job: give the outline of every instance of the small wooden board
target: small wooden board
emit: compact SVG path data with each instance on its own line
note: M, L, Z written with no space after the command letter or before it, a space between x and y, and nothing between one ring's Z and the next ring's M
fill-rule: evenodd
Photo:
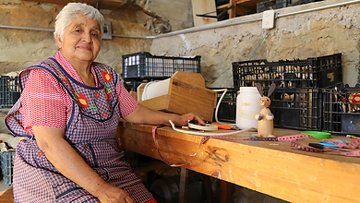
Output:
M205 82L203 78L200 73L184 72L177 72L171 77L170 81L168 94L147 100L141 102L141 97L145 84L141 84L138 89L138 101L143 105L151 109L164 111L176 113L178 114L193 113L199 116L207 121L212 121L217 99L217 93L209 89L205 88Z

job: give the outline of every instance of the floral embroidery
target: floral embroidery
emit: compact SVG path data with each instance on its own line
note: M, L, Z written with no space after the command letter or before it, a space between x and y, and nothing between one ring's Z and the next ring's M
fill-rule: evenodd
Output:
M66 84L70 84L69 80L66 78L68 77L66 77L61 73L59 73L59 78Z
M39 150L37 155L39 158L43 156L44 154L44 152L40 150Z
M102 115L105 119L108 115L108 112L102 112Z
M98 110L97 106L91 103L90 103L88 108L91 110L93 109L93 110L97 111Z
M107 92L106 95L107 102L108 101L112 100L111 99L111 92Z
M110 84L105 84L105 90L107 93L111 92L111 88Z
M112 100L111 99L112 93L111 88L109 84L105 84L105 92L107 100L108 101Z
M89 102L88 100L83 93L80 93L75 96L77 96L77 100L80 106L80 107L84 108L87 108L89 106Z
M105 82L110 82L112 79L112 77L110 73L109 72L101 71L102 77L104 78Z

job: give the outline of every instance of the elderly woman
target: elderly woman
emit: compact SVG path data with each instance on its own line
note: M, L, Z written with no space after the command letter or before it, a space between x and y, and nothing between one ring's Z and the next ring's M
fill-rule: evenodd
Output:
M115 134L119 119L122 118L128 122L154 124L168 124L168 120L172 120L176 125L186 125L189 119L204 123L201 119L192 114L179 115L150 110L138 104L129 94L119 81L119 77L113 69L104 64L94 62L100 50L102 33L103 17L98 10L88 5L79 3L69 3L60 12L56 18L54 37L59 50L54 56L28 68L21 73L20 78L22 90L21 98L10 111L6 119L7 125L14 135L26 137L17 146L14 170L13 185L15 202L156 202L152 196L133 172L128 164L123 161L123 153L118 149Z

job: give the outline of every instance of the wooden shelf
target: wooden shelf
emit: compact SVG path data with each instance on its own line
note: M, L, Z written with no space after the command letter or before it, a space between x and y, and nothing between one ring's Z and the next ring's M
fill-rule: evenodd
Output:
M256 4L262 0L229 0L229 3L218 6L216 8L218 14L222 12L227 11L229 18L232 18L249 14L256 13Z
M100 1L96 0L78 0L80 1L75 1L78 2L85 3L96 7L96 6L100 9L117 9L121 7L128 2L126 1L128 0L104 0ZM30 1L42 3L52 3L60 5L65 5L70 2L75 2L71 0L23 0L26 1Z

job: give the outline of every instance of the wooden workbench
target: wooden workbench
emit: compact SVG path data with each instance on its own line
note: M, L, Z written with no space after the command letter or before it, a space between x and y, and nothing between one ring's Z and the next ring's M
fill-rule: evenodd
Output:
M359 202L360 180L360 158L356 158L293 150L288 142L272 142L243 140L250 135L245 133L233 136L236 140L230 141L211 138L204 144L200 144L203 137L176 132L168 127L157 128L156 139L159 144L159 148L155 147L151 132L153 126L125 123L120 123L119 137L124 146L128 150L158 159L164 159L171 163L185 164L182 167L211 176L285 200L292 202ZM284 135L294 133L294 131L275 129L274 135Z

